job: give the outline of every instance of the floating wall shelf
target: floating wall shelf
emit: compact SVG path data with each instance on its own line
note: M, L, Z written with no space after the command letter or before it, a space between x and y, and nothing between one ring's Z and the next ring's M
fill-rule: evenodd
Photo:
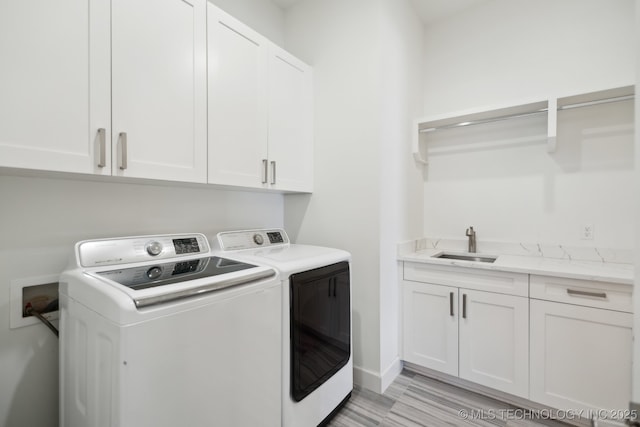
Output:
M557 115L559 111L607 103L623 101L633 99L635 85L626 86L594 92L557 98L552 98L497 107L469 110L457 113L436 116L415 121L413 135L413 153L415 161L425 165L429 162L422 154L420 150L421 140L428 138L428 134L445 130L525 117L545 114L547 118L547 150L550 154L556 151L557 124Z

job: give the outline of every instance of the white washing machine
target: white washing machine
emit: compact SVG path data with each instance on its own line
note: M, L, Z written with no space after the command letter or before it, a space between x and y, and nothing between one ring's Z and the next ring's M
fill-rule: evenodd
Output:
M181 234L84 241L77 243L70 265L60 278L60 425L65 427L130 426L172 427L179 426L277 426L281 424L282 294L281 280L273 268L212 256L206 237L201 234Z
M223 256L245 262L271 266L278 271L283 284L282 352L283 356L282 377L282 426L287 427L311 427L325 424L350 397L353 387L353 374L351 322L350 254L342 250L315 246L291 244L285 231L280 229L248 230L219 233L216 237L219 253Z

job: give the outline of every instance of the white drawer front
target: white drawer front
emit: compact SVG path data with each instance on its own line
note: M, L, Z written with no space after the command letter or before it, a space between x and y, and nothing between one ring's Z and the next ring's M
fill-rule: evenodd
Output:
M544 276L530 275L530 297L537 299L560 302L584 306L627 312L632 313L632 286L621 284Z
M404 280L413 281L452 286L456 287L528 297L528 274L491 271L480 269L455 267L406 262L404 264Z

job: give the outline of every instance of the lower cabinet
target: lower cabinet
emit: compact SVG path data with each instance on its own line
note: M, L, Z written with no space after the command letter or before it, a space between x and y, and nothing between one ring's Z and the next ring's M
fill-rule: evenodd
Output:
M471 381L508 393L523 397L528 397L529 357L529 349L528 298L516 296L460 289L460 299L461 305L459 331L459 377Z
M415 364L456 376L458 375L458 317L457 313L458 299L458 289L451 287L404 281L402 285L403 299L403 328L404 334L403 347L403 359Z
M602 410L625 410L628 406L631 396L632 332L633 315L629 312L598 308L608 304L612 307L625 309L625 300L631 301L631 287L626 287L613 284L601 284L597 289L593 283L532 276L532 296L563 299L572 298L571 303L531 299L530 304L531 320L531 400L556 408L591 411ZM559 292L564 287L565 293Z
M619 413L627 408L631 397L632 342L632 286L620 284L535 275L477 270L470 268L436 266L414 263L404 263L401 283L402 301L402 360L561 410L583 411L585 416Z
M528 398L528 299L524 297L425 283L403 281L403 359L409 362L455 376L508 393Z

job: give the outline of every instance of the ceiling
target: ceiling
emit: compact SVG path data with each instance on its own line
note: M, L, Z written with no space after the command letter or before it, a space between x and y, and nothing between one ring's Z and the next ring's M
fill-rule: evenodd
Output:
M422 21L427 24L442 20L456 13L473 6L490 1L491 0L410 0L413 4ZM271 0L284 9L304 0Z
M442 20L463 10L477 5L483 3L490 1L491 0L409 0L413 3L416 10L422 21L426 24L430 24L434 22Z

